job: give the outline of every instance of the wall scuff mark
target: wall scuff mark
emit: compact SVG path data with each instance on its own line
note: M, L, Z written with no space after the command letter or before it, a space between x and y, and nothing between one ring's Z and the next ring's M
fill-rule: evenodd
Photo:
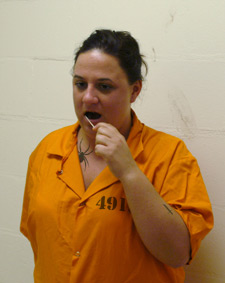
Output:
M172 88L174 89L169 90L168 95L169 102L172 115L172 117L174 125L178 131L179 132L183 135L188 138L193 138L196 134L196 122L189 103L184 94L181 90L177 88Z

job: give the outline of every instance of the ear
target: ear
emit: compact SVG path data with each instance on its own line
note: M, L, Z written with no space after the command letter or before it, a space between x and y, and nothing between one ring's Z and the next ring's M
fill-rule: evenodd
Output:
M136 99L140 93L142 88L142 82L143 81L139 80L137 81L131 85L132 89L131 98L130 96L130 101L131 103L135 102Z

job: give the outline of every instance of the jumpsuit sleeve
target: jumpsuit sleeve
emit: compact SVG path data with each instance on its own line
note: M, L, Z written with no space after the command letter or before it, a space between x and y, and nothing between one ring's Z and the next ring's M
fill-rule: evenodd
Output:
M175 157L168 170L166 177L164 181L161 195L167 203L171 205L180 215L188 228L190 236L191 248L191 254L189 264L195 255L200 246L201 241L212 228L213 226L213 216L212 209L206 189L198 164L196 160L186 148L185 144L181 144Z

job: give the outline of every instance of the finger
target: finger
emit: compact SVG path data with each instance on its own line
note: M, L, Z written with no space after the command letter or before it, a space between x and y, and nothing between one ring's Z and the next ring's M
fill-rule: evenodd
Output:
M98 133L96 136L95 143L95 145L99 144L107 146L110 142L111 138L103 134Z
M103 122L101 122L97 124L93 127L93 130L97 132L97 131L100 127L104 127L107 123Z
M96 136L100 136L100 135L108 137L111 137L112 135L109 129L108 128L100 127L97 131L97 132Z
M101 122L96 125L95 126L93 129L94 130L97 132L104 129L106 130L113 131L117 131L117 129L115 127L108 123L102 122Z
M96 133L96 137L100 136L104 136L110 139L114 138L117 134L117 132L113 131L113 129L112 128L103 126L104 127L99 127Z
M107 151L107 146L106 146L102 144L97 144L95 147L95 153L96 155L101 157L105 160L107 160L107 153L108 149Z

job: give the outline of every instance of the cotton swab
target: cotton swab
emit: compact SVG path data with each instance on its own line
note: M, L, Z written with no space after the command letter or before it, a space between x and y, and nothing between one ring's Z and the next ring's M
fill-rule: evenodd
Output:
M85 114L85 117L92 127L93 129L94 125L93 124Z

